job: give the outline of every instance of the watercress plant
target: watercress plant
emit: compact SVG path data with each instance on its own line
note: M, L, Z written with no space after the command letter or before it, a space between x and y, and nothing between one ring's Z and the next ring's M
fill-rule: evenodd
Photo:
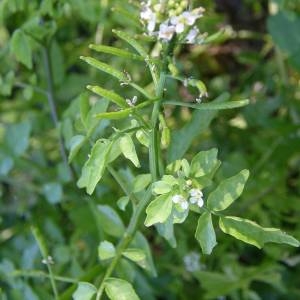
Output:
M99 240L98 254L100 260L108 263L98 287L86 282L80 282L72 297L76 300L97 298L101 299L104 292L112 300L121 299L130 300L139 298L130 282L116 277L115 269L124 257L155 275L150 249L139 230L144 226L154 226L158 235L164 237L172 247L176 247L176 241L174 224L181 224L192 214L199 215L198 222L195 226L195 235L203 254L211 254L217 244L216 223L222 232L242 241L260 248L269 242L299 246L299 241L278 229L262 227L253 221L237 216L228 215L227 210L242 193L250 173L246 168L231 177L218 182L214 177L222 162L218 158L218 150L214 148L199 152L189 159L184 158L185 151L170 152L170 148L183 147L174 143L166 117L166 109L171 106L181 106L202 111L209 116L212 111L242 107L248 104L248 100L238 100L232 101L222 98L201 103L210 94L202 80L180 74L176 59L176 53L185 44L207 44L215 38L202 33L198 26L198 21L205 16L205 9L201 7L194 8L191 1L149 1L139 4L141 31L138 35L125 31L113 30L115 37L131 48L129 49L94 44L90 45L91 51L117 56L127 61L141 63L140 72L149 72L152 80L144 86L138 85L130 71L121 69L89 56L81 56L82 60L91 66L111 76L113 90L95 85L88 85L87 89L100 97L98 107L90 110L88 98L83 96L80 102L81 121L85 130L85 134L76 135L71 138L69 161L71 162L85 144L90 141L91 150L88 158L82 168L81 174L77 182L78 188L85 188L89 195L94 194L99 182L108 170L125 194L117 203L121 210L129 210L130 203L132 213L127 228L117 231L120 225L110 206L98 206L104 217L116 219L116 228L102 229L114 232L119 241L115 244L107 240ZM188 103L183 99L179 100L170 99L167 87L167 81L176 81L185 86L195 87L194 103ZM130 167L137 169L131 183L127 183L116 168L121 155L130 161ZM96 135L99 125L108 128L105 135ZM141 155L148 155L148 165L141 165Z

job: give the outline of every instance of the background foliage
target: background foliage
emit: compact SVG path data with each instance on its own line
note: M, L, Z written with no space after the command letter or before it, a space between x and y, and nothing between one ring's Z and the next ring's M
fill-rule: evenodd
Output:
M31 0L1 0L0 5L0 53L1 63L0 78L1 110L0 137L1 141L0 156L0 283L2 299L53 299L49 278L38 244L43 240L55 263L52 268L57 278L60 299L71 299L78 280L98 283L107 263L99 262L98 251L99 240L105 239L114 242L119 238L130 218L130 210L121 211L116 202L123 194L111 176L107 172L92 197L76 187L76 179L89 152L89 145L85 145L69 165L67 159L70 148L76 141L72 137L95 127L94 137L108 131L109 122L103 121L98 127L91 115L104 109L106 102L96 102L96 97L84 91L87 84L98 84L109 89L114 85L111 78L88 67L78 57L90 54L89 43L123 46L111 33L111 28L124 28L137 33L141 25L131 12L138 16L135 7L124 1L72 0ZM232 99L250 98L250 105L244 108L206 115L183 108L169 108L167 123L173 132L168 157L169 162L185 154L188 160L200 150L218 147L223 166L216 176L220 179L231 176L246 167L251 174L243 195L230 210L235 214L254 220L266 227L279 227L299 239L300 193L299 175L300 159L299 153L300 91L299 87L300 55L300 2L291 0L263 1L217 1L198 1L207 11L201 22L201 30L211 34L224 27L223 33L209 46L182 47L176 55L182 73L202 80L208 86L209 100L229 94ZM118 277L132 281L142 299L189 299L198 295L198 299L267 299L300 299L300 254L298 249L286 246L268 245L261 251L222 234L218 235L218 245L211 256L203 256L193 236L196 218L191 217L183 224L176 227L177 248L173 248L152 230L142 230L137 244L147 246L146 237L152 250L154 264L146 272L124 257L116 271ZM132 77L143 86L150 81L139 65L101 54L102 61L130 72ZM119 173L129 185L135 174L124 160L118 162ZM167 88L170 97L178 98L175 83L169 82ZM192 92L182 86L179 97L189 99ZM83 108L84 98L94 104L89 112ZM199 122L207 123L206 129L199 131ZM141 155L141 168L146 170L146 162ZM81 128L83 116L86 128ZM126 91L128 98L135 96Z

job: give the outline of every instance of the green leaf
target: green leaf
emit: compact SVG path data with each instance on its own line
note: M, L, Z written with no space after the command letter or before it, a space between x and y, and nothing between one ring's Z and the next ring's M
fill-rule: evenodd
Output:
M139 265L140 267L145 268L146 268L146 256L142 249L135 248L128 248L122 252L122 255L132 261Z
M299 35L300 17L295 12L289 11L279 11L279 13L275 15L270 16L267 23L268 29L275 43L282 49L288 52L289 56L295 53L299 53L300 49L300 39ZM286 30L288 27L288 34L286 34Z
M131 114L133 110L133 108L128 108L123 110L112 112L102 113L96 114L93 116L99 119L110 119L115 120L125 118Z
M134 143L130 135L128 134L126 134L122 136L120 140L120 148L124 156L132 162L136 167L140 167L139 159L138 158L136 152Z
M107 159L109 152L111 148L111 143L106 140L98 140L93 147L89 158L83 167L82 171L81 176L78 181L77 184L79 188L86 188L87 193L91 195L93 192L97 184L102 177L107 163Z
M102 228L105 233L111 236L118 237L122 236L125 230L124 224L123 223L121 219L117 213L114 209L107 205L99 205L97 206L98 210L99 222L100 223Z
M117 205L120 209L121 210L125 211L126 207L130 200L131 199L127 196L122 196L124 197L119 198L117 202Z
M208 127L210 123L217 114L217 111L213 110L205 111L197 110L193 112L191 121L184 126L184 127L179 130L172 132L171 137L171 141L170 145L168 149L168 162L174 161L178 159L181 159L190 146L192 142L197 136L205 131ZM229 93L224 93L215 100L214 99L214 103L222 102L226 101L229 97Z
M86 140L85 136L81 135L77 135L72 137L69 143L70 145L69 144L70 151L68 159L69 163L72 162L75 157L81 148L84 144Z
M48 202L52 204L55 204L60 202L62 198L63 193L61 184L60 184L56 182L52 182L43 185L43 192Z
M24 121L24 122L13 124L8 126L8 127L5 134L5 140L7 145L11 151L11 152L17 156L19 156L23 154L27 149L29 145L29 140L31 128L31 125L29 121Z
M209 209L215 211L221 211L225 209L231 205L242 193L246 182L249 176L249 171L245 169L236 175L229 178L221 182L217 188L212 192L210 194L207 200L207 204Z
M162 194L166 194L170 192L172 189L172 185L165 181L161 180L162 181L158 181L154 183L153 182L152 188L152 192L158 195Z
M107 90L102 88L98 86L94 86L88 85L87 88L88 89L100 96L105 98L110 101L111 101L116 104L122 108L127 108L128 106L125 99L112 91Z
M156 228L159 234L166 239L172 248L175 248L177 244L176 239L174 233L174 231L173 218L171 214L164 223L159 223L155 225Z
M95 118L95 115L106 111L109 105L109 101L105 99L101 100L103 101L97 101L91 108L86 117L85 124L86 122L87 136L88 137L90 137L94 131L101 123L98 119Z
M237 108L245 106L249 104L249 99L244 99L246 100L241 100L233 101L222 103L208 103L194 104L190 104L185 102L173 101L164 101L163 104L166 105L173 105L187 107L193 108L199 110L220 110Z
M95 286L87 282L79 282L76 290L73 294L72 296L73 300L91 300L95 294L96 294L97 290Z
M82 124L86 127L87 126L87 122L86 122L90 108L89 99L88 93L83 93L79 96L80 104L80 116Z
M115 248L113 244L107 241L103 241L99 244L98 249L98 256L100 259L101 260L105 260L113 258L115 256L116 252Z
M205 175L208 174L213 171L218 162L217 157L218 150L215 148L212 149L207 151L202 151L197 154L192 160L191 165L191 174L192 174L196 177L200 177Z
M230 235L244 242L255 246L259 248L263 248L264 244L270 242L282 244L287 244L296 247L300 247L300 242L293 237L285 233L278 229L274 228L264 228L252 221L245 219L229 216L224 217L220 217L219 222L220 229L225 233Z
M148 241L145 237L141 232L137 232L131 244L131 246L137 248L142 249L146 257L145 258L145 268L151 275L151 276L155 277L158 275L157 274L153 260L152 256L152 252Z
M10 49L13 54L15 55L17 60L22 63L30 69L32 68L32 53L31 46L29 40L27 36L22 30L18 29L14 31L14 32L11 39Z
M151 182L151 174L141 174L136 177L135 178L133 182L133 193L136 193L141 191L147 187Z
M133 47L144 59L148 57L147 51L137 42L136 38L135 38L131 36L127 33L121 31L115 30L113 30L113 33L117 35L120 38L125 41Z
M9 156L5 155L5 154L0 152L0 175L5 176L8 174L13 167L14 165L14 160Z
M149 227L150 226L157 223L161 223L165 222L171 213L172 209L172 202L171 198L169 194L164 194L159 196L150 203L147 208L146 211L147 216L145 222L145 226Z
M198 241L199 242L201 247L204 254L211 254L214 247L217 245L215 232L213 227L211 215L209 212L205 212L199 217L198 222L197 228L196 230L195 237Z
M81 59L89 64L94 67L124 82L128 81L128 80L124 73L119 71L115 69L109 65L99 61L91 57L85 57L81 56L80 59Z
M131 284L128 282L122 279L114 278L109 278L105 280L105 291L109 299L114 300L139 300L139 298L135 292Z
M96 45L92 44L88 47L98 52L106 53L120 57L128 59L138 60L140 61L144 61L144 57L135 54L125 50L114 47L101 45Z
M136 137L137 139L140 143L141 144L146 147L148 148L149 146L149 136L142 130L138 130L136 133Z

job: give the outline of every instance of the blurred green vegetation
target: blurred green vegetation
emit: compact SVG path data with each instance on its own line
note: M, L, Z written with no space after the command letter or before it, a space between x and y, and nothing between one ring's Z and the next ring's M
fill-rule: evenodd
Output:
M115 242L130 217L130 211L121 211L115 203L123 194L111 176L107 173L92 197L76 187L76 179L89 152L89 146L85 145L70 165L67 158L72 137L81 132L80 105L82 97L88 97L95 111L100 110L96 97L85 91L86 84L100 84L108 89L114 86L111 78L88 67L78 59L80 55L88 55L91 51L87 46L92 43L126 47L111 34L112 28L122 28L135 33L142 33L135 1L101 0L1 0L0 5L0 238L0 299L17 300L53 299L48 273L32 228L38 228L44 242L55 263L52 268L56 276L60 299L70 299L78 280L98 283L106 265L98 262L97 249L101 238ZM176 50L177 67L188 77L201 79L207 86L209 96L206 102L229 93L232 100L250 98L250 105L239 110L222 111L209 117L210 128L198 132L200 113L186 108L168 108L166 112L168 126L172 129L173 147L185 146L181 153L189 159L200 150L217 147L224 163L217 175L219 179L233 175L242 168L248 168L251 175L243 195L231 210L233 214L253 219L264 226L280 228L300 239L300 127L300 0L253 1L247 0L194 1L207 9L200 23L200 31L212 34L221 30L220 36L209 45L184 46ZM262 251L234 240L230 236L218 235L218 245L211 256L203 256L193 237L196 217L191 216L185 223L175 228L178 245L175 250L152 230L142 230L141 239L148 238L158 275L154 277L123 258L116 271L118 276L133 282L141 299L273 299L300 299L300 249L268 244ZM135 81L144 87L150 80L139 61L135 64L102 54L102 61L129 72ZM173 100L191 99L191 90L169 81L166 94ZM125 181L130 181L137 174L120 161L117 166ZM100 135L108 130L109 122L104 121L98 126L95 134ZM118 91L128 98L135 96L120 86ZM141 160L142 170L147 171L146 155ZM109 214L112 218L105 218L107 210L111 210ZM191 259L196 266L191 266Z

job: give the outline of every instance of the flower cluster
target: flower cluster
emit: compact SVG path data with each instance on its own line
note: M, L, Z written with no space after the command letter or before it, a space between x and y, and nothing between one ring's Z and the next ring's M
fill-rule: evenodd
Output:
M183 42L192 44L198 41L199 35L199 31L195 24L197 20L203 16L204 8L200 7L192 10L187 10L188 1L180 1L180 3L175 3L175 1L167 1L167 4L160 0L155 3L152 1L142 2L142 6L140 16L142 22L146 27L149 35L156 35L160 39L166 41L170 41L175 34L183 36ZM158 27L158 31L154 30ZM164 13L166 10L168 13Z
M189 206L189 204L195 204L199 207L201 207L204 205L203 194L201 190L200 189L192 188L191 190L190 188L188 195L190 196L188 197L184 197L183 195L179 194L174 195L172 198L173 203L178 204L179 204L182 209L187 210Z

